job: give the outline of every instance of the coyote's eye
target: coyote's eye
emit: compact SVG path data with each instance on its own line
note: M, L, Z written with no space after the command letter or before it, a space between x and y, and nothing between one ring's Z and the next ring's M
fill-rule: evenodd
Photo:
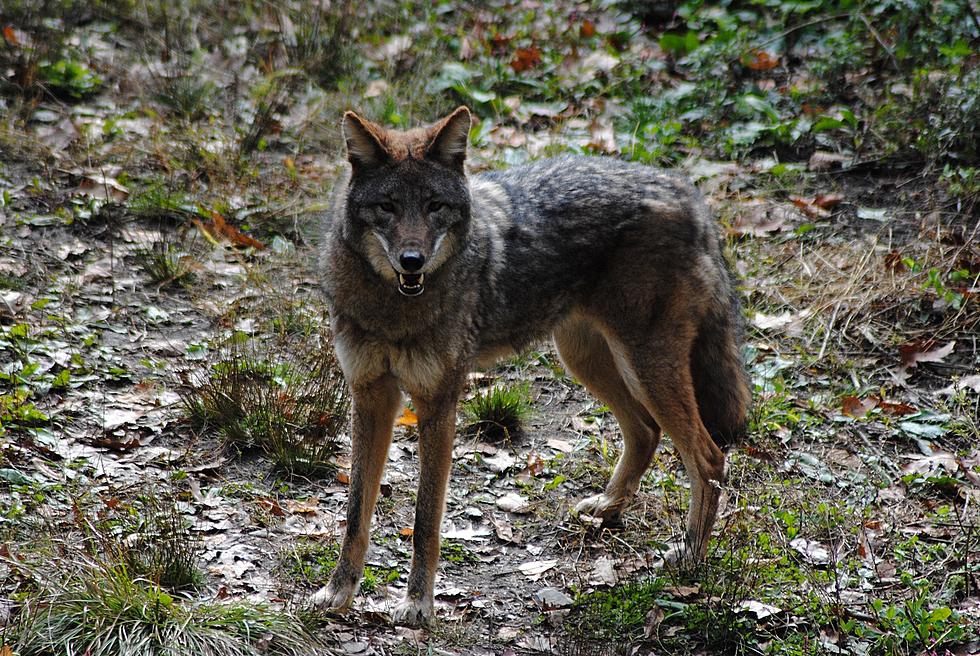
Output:
M378 206L382 211L386 213L393 214L397 213L397 207L393 203L389 202L383 202L378 204Z
M436 213L443 209L443 208L447 206L443 203L436 201L431 201L428 206L428 213L431 214Z

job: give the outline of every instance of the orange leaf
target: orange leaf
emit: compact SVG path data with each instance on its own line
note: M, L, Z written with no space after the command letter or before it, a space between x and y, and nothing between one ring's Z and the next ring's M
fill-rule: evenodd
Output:
M583 38L590 38L596 35L596 28L594 23L590 20L586 19L583 22L580 28L580 36Z
M830 216L830 212L817 204L815 199L796 197L791 197L793 204L805 214L811 218L825 218Z
M345 485L349 485L350 481L349 473L342 471L337 471L336 477L338 482Z
M897 416L911 415L919 411L917 409L907 404L901 403L893 403L884 401L880 401L879 406L883 412Z
M396 421L396 425L405 426L417 426L418 422L418 418L416 413L408 407L405 407L401 416Z
M514 59L511 61L510 65L514 71L519 73L531 69L541 62L541 53L540 49L533 45L528 48L520 48L516 50Z
M412 537L414 533L414 529L410 527L404 527L399 530L399 535L406 538L408 537Z
M844 195L840 193L819 194L814 200L814 204L824 209L828 209L838 204L844 200Z
M5 39L9 44L14 46L19 45L19 42L14 29L8 25L3 27L3 35ZM2 655L1 651L0 655Z
M746 54L743 58L744 65L750 69L760 71L773 69L779 65L779 60L778 56L774 56L765 51L753 50Z
M215 231L227 238L232 244L242 246L255 248L259 250L266 248L261 242L241 232L233 226L227 223L223 216L219 212L211 211L210 215L212 219Z

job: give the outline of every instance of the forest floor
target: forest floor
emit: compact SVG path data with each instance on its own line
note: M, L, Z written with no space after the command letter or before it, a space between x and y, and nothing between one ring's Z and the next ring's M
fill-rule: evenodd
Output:
M43 654L979 654L980 616L980 24L973 2L785 0L739 3L521 2L127 3L34 0L7 2L0 29L0 656ZM337 558L349 482L348 399L331 355L330 332L313 265L319 223L344 158L338 120L346 108L396 128L432 121L461 104L475 111L469 162L476 172L566 152L613 156L682 169L698 183L721 222L746 317L745 357L755 392L748 439L732 450L724 503L706 564L691 569L663 567L660 550L683 526L688 482L667 436L621 528L601 528L571 515L575 500L601 491L622 446L616 422L564 369L549 343L472 377L466 407L491 388L530 408L522 427L497 440L473 434L462 411L443 536L434 627L416 630L391 626L389 612L404 591L411 550L418 438L409 407L396 428L360 592L346 615L315 613L304 602L325 582Z

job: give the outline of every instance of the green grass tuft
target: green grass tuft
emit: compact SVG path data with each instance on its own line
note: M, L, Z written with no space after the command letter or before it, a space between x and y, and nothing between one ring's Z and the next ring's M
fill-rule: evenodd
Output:
M347 426L350 398L346 385L332 356L325 349L296 346L266 346L244 343L238 338L232 339L222 358L197 375L197 381L183 386L180 393L185 410L190 419L200 427L216 426L229 443L241 449L259 448L265 451L279 467L292 474L313 475L333 470L332 457L340 447L334 438ZM295 354L305 349L305 359Z
M243 656L261 653L288 656L315 654L315 642L298 621L290 616L261 605L244 604L198 603L169 593L147 580L135 577L123 564L91 566L71 577L61 589L47 590L29 599L7 639L19 656L44 656L50 654L86 654L90 656L157 656L161 654L180 654L186 656Z
M531 410L529 384L524 384L513 386L496 385L487 390L478 392L461 405L466 419L465 430L468 434L492 441L511 438L520 431Z

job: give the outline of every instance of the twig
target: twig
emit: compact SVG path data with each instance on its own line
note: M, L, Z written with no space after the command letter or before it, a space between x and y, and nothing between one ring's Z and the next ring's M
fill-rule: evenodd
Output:
M830 321L828 325L822 345L817 357L818 361L823 359L836 319L841 303L837 302L835 305Z
M890 48L885 44L880 35L863 13L864 12L858 12L857 14L875 39L888 55L891 60L894 67L897 72L901 72L901 69L896 57Z
M851 13L843 13L835 15L812 20L792 27L760 43L754 45L753 48L758 50L793 33L793 32L822 23L840 19L850 17Z

